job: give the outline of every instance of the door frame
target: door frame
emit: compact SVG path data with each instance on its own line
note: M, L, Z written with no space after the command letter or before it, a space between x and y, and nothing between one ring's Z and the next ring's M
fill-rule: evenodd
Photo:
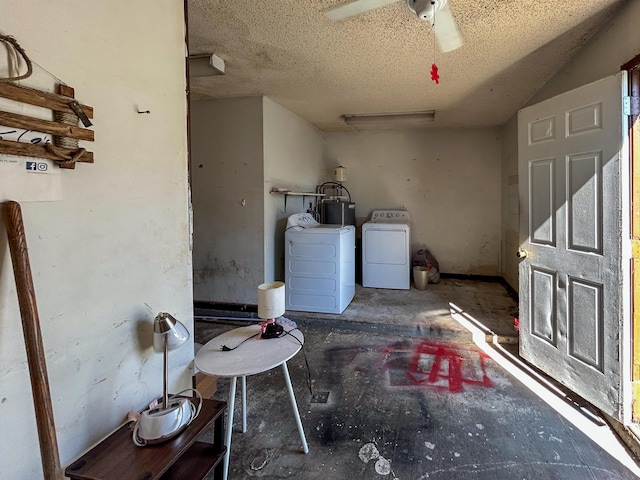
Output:
M623 149L628 156L627 163L629 170L629 181L625 183L628 190L629 213L630 263L630 293L628 291L630 308L630 324L626 330L629 334L629 342L625 342L626 353L623 357L627 372L623 377L627 379L624 398L625 407L624 420L625 425L631 425L640 426L640 108L638 102L640 95L640 54L626 63L620 69L627 72L628 83L626 95L629 99L628 125L622 127L628 129L628 148Z

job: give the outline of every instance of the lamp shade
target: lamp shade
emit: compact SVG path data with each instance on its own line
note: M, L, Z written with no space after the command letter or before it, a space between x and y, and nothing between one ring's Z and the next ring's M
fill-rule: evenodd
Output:
M168 313L162 312L155 317L154 326L153 347L156 352L160 353L164 351L165 347L165 337L167 342L166 346L168 351L174 350L184 344L190 337L188 330L184 325Z
M258 286L258 317L265 319L270 319L282 316L285 312L285 284L282 282L273 282L269 283L264 283Z

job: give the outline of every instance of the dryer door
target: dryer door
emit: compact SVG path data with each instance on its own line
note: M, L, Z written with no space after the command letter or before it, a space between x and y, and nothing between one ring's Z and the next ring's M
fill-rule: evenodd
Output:
M374 264L399 265L408 265L407 250L403 247L407 242L407 232L403 230L386 230L373 228L369 228L365 231L363 240L364 252L364 262Z
M363 272L363 287L403 289L410 289L409 229L405 226L395 225L393 229L388 226L371 224L363 226L363 260L362 264Z

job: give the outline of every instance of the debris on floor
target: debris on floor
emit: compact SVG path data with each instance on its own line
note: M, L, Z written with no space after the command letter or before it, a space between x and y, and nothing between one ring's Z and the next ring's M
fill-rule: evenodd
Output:
M513 304L485 285L475 286L463 283L467 296L454 292L444 299L423 305L428 318L436 318L441 329L431 336L428 328L415 329L415 319L421 319L416 300L406 309L391 295L385 305L384 292L375 293L380 302L374 309L387 313L358 320L326 317L305 320L287 313L305 334L305 347L312 380L312 393L307 389L305 360L301 352L287 362L309 447L308 455L303 452L280 368L247 378L247 433L239 433L240 408L236 408L235 428L231 447L229 479L351 479L410 480L443 479L634 479L640 475L635 459L626 453L606 424L584 417L588 428L566 417L512 375L459 330L446 305L450 301L479 319L494 316L493 323L502 322L513 331ZM236 326L197 321L196 340L201 343ZM227 400L228 379L218 379L217 399ZM445 284L445 291L455 290L444 281L421 293L432 293ZM480 298L494 296L503 306L491 306ZM364 304L359 309L360 313L370 311Z

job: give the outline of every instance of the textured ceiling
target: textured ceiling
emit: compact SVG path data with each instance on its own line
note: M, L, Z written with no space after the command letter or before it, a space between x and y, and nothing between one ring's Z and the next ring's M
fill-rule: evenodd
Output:
M623 0L448 0L464 41L463 48L444 54L437 49L430 24L420 20L408 9L404 0L341 22L332 22L322 12L327 8L344 3L349 0L188 0L190 54L215 53L226 61L226 75L194 78L189 82L193 99L265 95L324 131L348 131L356 128L344 125L342 114L436 110L435 127L460 127L502 125L580 48ZM430 78L431 63L439 65L440 83L436 85Z

